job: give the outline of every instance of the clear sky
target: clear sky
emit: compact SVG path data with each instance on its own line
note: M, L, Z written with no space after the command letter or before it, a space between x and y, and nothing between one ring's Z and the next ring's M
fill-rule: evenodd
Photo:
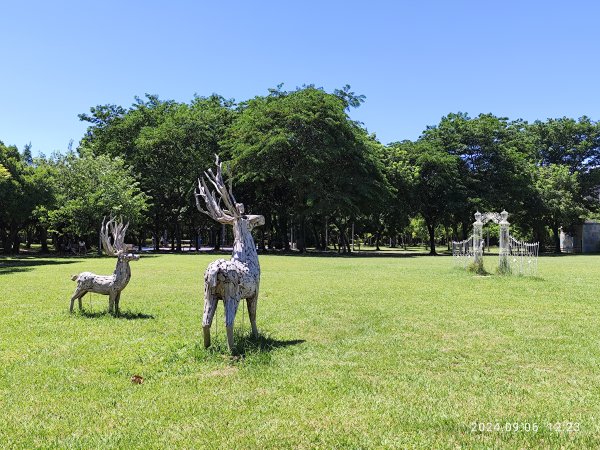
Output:
M267 93L267 89L283 82L286 89L312 83L329 91L350 83L354 92L366 95L366 103L351 113L384 143L405 139L416 139L427 125L435 124L448 112L487 113L528 120L567 116L600 119L600 1L301 1L97 1L5 1L0 1L0 138L6 145L32 143L34 153L66 150L71 138L77 143L87 126L76 117L94 105L111 103L127 106L144 93L158 94L161 98L187 102L197 95L216 93L239 101Z

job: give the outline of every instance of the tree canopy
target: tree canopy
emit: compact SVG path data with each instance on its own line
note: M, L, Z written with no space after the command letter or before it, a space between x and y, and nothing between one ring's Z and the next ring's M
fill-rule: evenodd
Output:
M285 91L282 84L240 104L216 94L183 102L160 99L156 94L138 98L128 107L108 104L95 106L78 117L89 125L74 153L34 158L30 143L21 150L0 143L0 240L4 252L17 252L23 242L39 241L45 251L50 237L59 251L64 242L78 237L93 243L103 215L120 215L132 223L131 234L140 244L152 236L155 249L169 239L173 250L181 250L185 240L217 246L227 237L220 226L198 213L193 202L197 179L218 154L228 163L237 199L245 203L247 211L263 214L267 220L256 239L262 248L282 249L333 246L339 251L349 252L354 238L368 239L378 247L385 237L391 245L416 239L426 241L431 254L436 254L436 242L467 237L476 210L509 210L517 233L550 244L558 251L560 229L568 230L584 218L598 216L600 187L600 124L585 116L575 119L565 117L529 123L488 114L449 113L437 124L426 127L420 139L383 144L348 114L366 100L347 85L329 92L312 85Z

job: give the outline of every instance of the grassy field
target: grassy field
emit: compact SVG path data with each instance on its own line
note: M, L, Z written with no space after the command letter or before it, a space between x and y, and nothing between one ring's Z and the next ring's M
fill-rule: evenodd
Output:
M84 299L85 314L68 315L68 301L75 286L69 275L85 270L109 273L115 268L113 258L0 259L0 448L395 448L600 448L600 306L598 301L600 256L542 257L539 262L539 277L476 277L453 267L450 257L397 257L355 258L261 256L262 276L258 321L262 336L257 342L249 338L248 315L237 314L238 359L226 356L223 310L219 307L215 346L207 351L201 345L202 272L215 255L149 255L132 264L133 278L121 297L122 318L106 315L107 298L95 294ZM131 384L133 374L144 377L144 384ZM492 431L471 431L481 423ZM488 257L487 268L494 268L495 259ZM536 424L537 432L523 430ZM493 430L497 422L503 431Z

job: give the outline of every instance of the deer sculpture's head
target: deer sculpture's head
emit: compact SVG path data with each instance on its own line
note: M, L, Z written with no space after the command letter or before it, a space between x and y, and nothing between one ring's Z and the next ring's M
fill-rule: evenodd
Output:
M265 221L264 216L260 215L253 215L245 214L244 204L236 202L232 192L231 179L229 175L229 187L224 183L222 172L222 162L220 162L218 155L215 155L216 173L209 169L203 173L206 175L198 180L198 190L195 195L197 208L202 212L220 223L244 227L246 231L251 231L255 227L264 225ZM206 180L215 188L212 192L209 188ZM204 209L199 198L203 198L206 208Z
M117 257L119 262L137 261L140 256L131 252L127 252L127 248L124 241L126 232L129 225L129 223L124 225L122 221L110 218L107 223L106 218L103 221L100 233L102 245L106 254L108 255Z

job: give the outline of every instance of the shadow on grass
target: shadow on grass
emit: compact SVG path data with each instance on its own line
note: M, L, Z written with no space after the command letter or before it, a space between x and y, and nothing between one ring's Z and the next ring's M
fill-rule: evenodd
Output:
M423 252L408 250L412 253L395 252L391 251L387 252L383 251L379 252L374 250L360 251L356 251L349 253L338 253L334 251L308 251L304 253L296 251L275 251L269 250L267 251L260 251L259 255L283 256L304 257L340 258L379 258L383 257L388 258L411 258L425 256L432 256L427 251ZM438 252L435 256L453 256L449 253L443 252L445 253Z
M278 340L262 334L260 334L256 339L251 333L246 335L236 334L234 344L235 344L234 353L236 355L243 356L247 353L256 352L262 352L260 353L270 352L277 349L301 344L306 341L301 339L287 340Z
M81 317L90 318L113 317L116 319L135 320L154 319L156 318L152 315L139 312L125 311L121 311L118 315L114 315L105 310L103 311L89 311L85 309L78 313Z
M210 348L206 349L200 344L197 345L196 359L204 360L207 355L224 357L229 359L233 363L245 359L266 362L270 359L270 353L278 349L301 344L306 341L302 339L286 340L278 340L262 333L255 339L251 332L245 333L235 330L234 333L234 345L233 354L230 354L227 345L225 334L223 333L213 337Z
M50 260L27 257L25 258L16 258L6 259L0 258L0 275L14 273L30 271L34 270L35 267L42 266L53 265L72 264L77 261L65 260Z
M571 257L584 256L595 255L599 255L600 253L596 252L582 253L569 253L563 252L559 253L551 252L540 252L539 256L548 257Z

